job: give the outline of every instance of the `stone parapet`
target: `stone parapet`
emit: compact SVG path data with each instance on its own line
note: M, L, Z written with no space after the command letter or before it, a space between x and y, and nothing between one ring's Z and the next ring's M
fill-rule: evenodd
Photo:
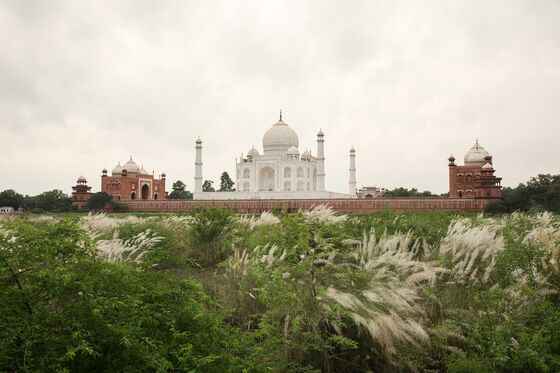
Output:
M224 207L230 208L240 213L258 213L275 209L280 209L292 211L307 210L318 205L327 205L332 207L335 211L349 213L365 213L389 209L399 211L429 211L433 210L442 211L482 211L485 205L493 200L486 199L412 198L379 198L377 199L306 199L234 200L198 200L124 201L128 206L130 211L161 212L186 212L205 207L215 208Z

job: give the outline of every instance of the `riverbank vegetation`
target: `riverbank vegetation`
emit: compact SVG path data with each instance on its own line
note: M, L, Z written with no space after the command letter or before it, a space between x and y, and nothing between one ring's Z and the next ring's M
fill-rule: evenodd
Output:
M289 214L236 215L226 210L203 210L190 215L115 215L95 214L65 217L35 214L0 218L0 371L185 371L216 372L231 371L340 372L349 371L550 372L560 370L560 343L559 274L560 218L549 213L507 215L495 217L441 213L395 213L389 211L359 216L338 215L322 205L312 210Z

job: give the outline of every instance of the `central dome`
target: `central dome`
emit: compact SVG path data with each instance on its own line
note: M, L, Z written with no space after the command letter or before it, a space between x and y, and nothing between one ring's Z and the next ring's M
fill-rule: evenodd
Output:
M263 137L263 149L264 153L277 152L285 153L289 148L293 146L297 148L299 147L299 140L297 135L294 130L290 128L287 124L282 121L282 117L281 115L279 121L268 130Z
M485 157L490 155L488 151L478 144L478 139L475 144L469 150L465 155L464 158L465 165L482 164L486 163Z

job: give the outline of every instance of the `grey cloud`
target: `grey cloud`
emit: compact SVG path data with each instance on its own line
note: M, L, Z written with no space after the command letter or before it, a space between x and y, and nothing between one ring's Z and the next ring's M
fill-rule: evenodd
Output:
M496 167L505 185L515 185L540 172L560 173L558 157L560 78L560 1L405 1L401 2L351 1L272 2L116 1L108 3L56 1L7 1L0 6L0 138L9 140L0 153L0 168L5 176L0 179L0 189L13 188L24 193L37 193L50 188L68 189L82 172L98 189L100 170L126 160L130 153L149 170L166 171L171 181L180 179L192 186L195 138L200 135L204 141L204 177L216 180L224 169L234 174L234 158L254 145L260 148L263 133L276 121L279 108L284 109L286 122L299 134L301 147L316 150L315 135L320 127L326 134L327 188L346 192L348 176L348 150L352 144L357 148L358 185L381 184L388 187L411 186L443 193L447 187L447 157L452 151L459 160L477 137L494 156Z

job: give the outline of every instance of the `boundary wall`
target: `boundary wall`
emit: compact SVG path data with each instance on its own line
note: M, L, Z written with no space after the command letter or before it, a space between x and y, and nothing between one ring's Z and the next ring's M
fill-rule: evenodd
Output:
M493 200L487 199L429 198L379 198L375 199L281 199L259 200L152 200L119 201L128 205L129 211L138 212L186 212L205 207L228 207L239 213L259 213L276 209L282 209L290 211L307 210L315 206L324 204L332 207L335 211L349 213L361 213L378 211L389 209L400 211L429 211L433 210L444 211L482 211L485 205Z

